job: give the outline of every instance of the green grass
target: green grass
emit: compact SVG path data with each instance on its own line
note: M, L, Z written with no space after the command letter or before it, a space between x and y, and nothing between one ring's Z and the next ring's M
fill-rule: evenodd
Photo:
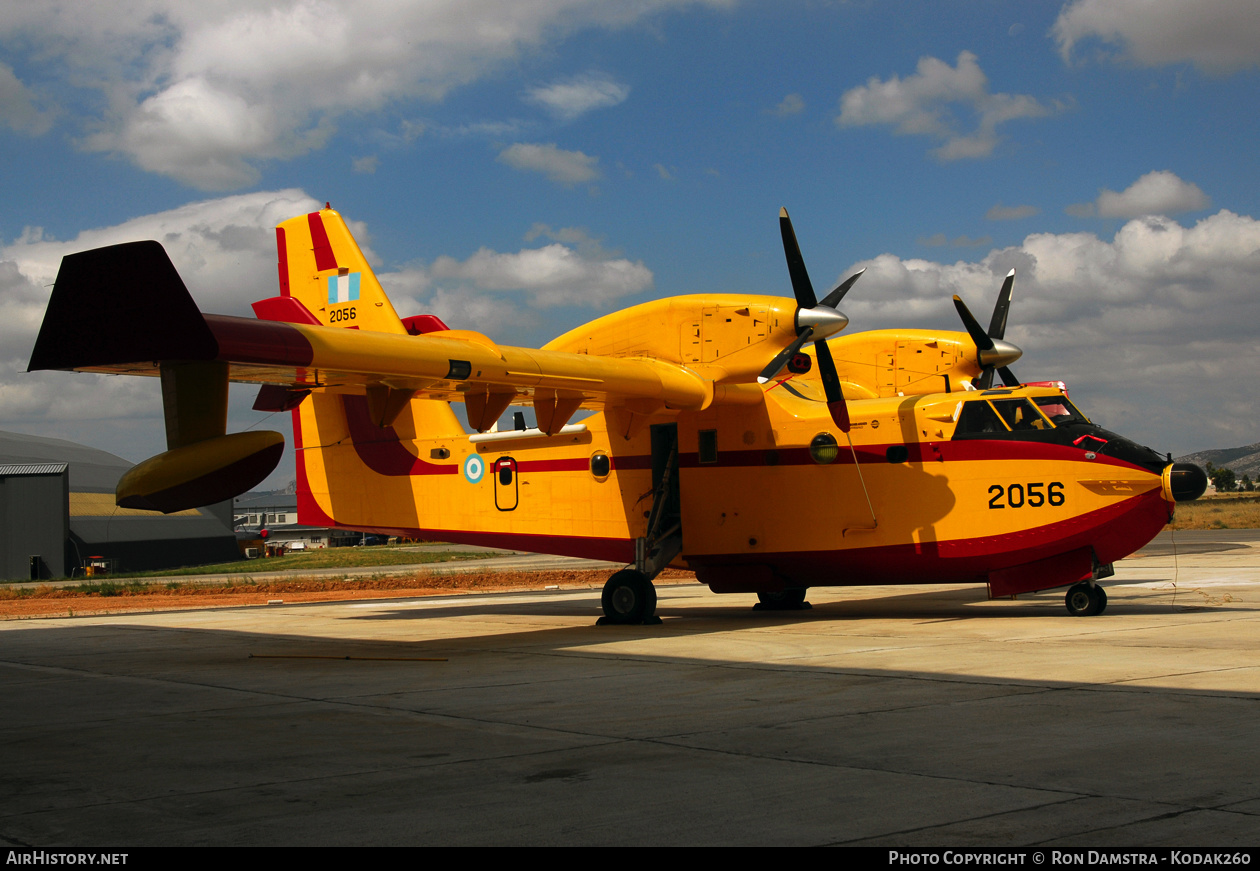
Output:
M224 574L252 574L277 571L332 568L353 568L404 565L419 565L446 561L483 558L492 554L472 552L420 552L391 547L346 547L291 553L278 557L259 558L212 565L134 573L119 573L112 576L116 578Z
M484 558L494 554L479 552L420 552L392 546L334 548L291 553L283 556L234 561L226 563L142 572L121 572L108 575L110 579L231 574L245 575L276 571L420 565L441 562ZM110 581L85 582L85 586L111 586ZM15 580L1 583L31 583L27 581ZM116 594L101 592L101 596Z

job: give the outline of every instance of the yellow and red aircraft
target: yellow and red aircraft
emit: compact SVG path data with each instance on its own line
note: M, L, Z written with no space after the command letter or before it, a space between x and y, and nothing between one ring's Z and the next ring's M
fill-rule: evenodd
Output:
M171 512L230 498L261 482L278 463L284 438L276 432L225 433L228 381L261 384L255 409L292 412L301 523L626 562L603 589L604 620L617 623L653 621L656 599L652 579L668 564L690 567L716 593L757 593L762 607L801 608L810 586L986 582L992 597L1067 586L1066 607L1075 616L1101 613L1112 563L1145 545L1171 518L1175 503L1202 495L1205 474L1092 424L1071 402L1061 382L1020 383L1009 368L1022 352L1004 339L1014 274L1007 275L987 332L955 296L966 331L881 330L836 337L849 320L836 308L861 272L817 300L786 211L779 221L795 298L709 294L654 301L599 318L536 349L502 346L478 332L450 329L433 315L399 318L338 212L328 208L285 221L277 228L279 295L254 304L256 319L201 314L159 242L135 242L65 256L29 367L160 376L169 450L133 468L118 484L118 505ZM498 430L498 420L511 406L532 404L537 426ZM451 408L463 403L468 430ZM582 408L596 413L571 423Z

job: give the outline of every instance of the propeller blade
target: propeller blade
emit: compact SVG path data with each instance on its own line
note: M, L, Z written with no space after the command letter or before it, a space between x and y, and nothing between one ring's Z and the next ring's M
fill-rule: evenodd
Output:
M772 360L757 378L758 384L765 384L777 376L788 363L800 350L804 343L808 341L813 335L814 331L812 327L807 327L795 340Z
M848 291L862 275L867 269L863 268L840 284L827 295L819 304L821 306L835 308L843 298Z
M995 369L992 367L984 367L980 376L973 382L978 389L986 390L991 388Z
M791 221L785 208L781 208L780 215L781 234L794 295L800 308L811 309L817 305L817 298L807 273Z
M1015 274L1015 269L1011 269L1004 280L993 314L988 332L988 336L993 339L1003 339L1006 328Z
M1009 387L1016 387L1020 386L1020 381L1012 372L1009 367L1001 367L997 370L1000 375L1005 385Z
M953 298L955 306L967 331L980 351L993 349L994 345L992 339L980 326L965 304L957 294Z
M826 340L819 340L814 343L820 376L823 384L829 411L834 422L843 432L848 433L851 427L847 406L842 391L836 368Z

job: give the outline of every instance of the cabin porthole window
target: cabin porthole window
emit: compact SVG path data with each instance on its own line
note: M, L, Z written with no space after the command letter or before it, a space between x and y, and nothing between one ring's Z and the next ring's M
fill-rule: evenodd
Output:
M601 452L597 452L590 457L590 467L591 473L596 479L601 481L606 479L610 473L611 467L611 461L607 454Z
M821 465L826 465L831 463L838 457L839 447L835 438L829 433L824 432L816 435L810 444L810 455L815 462Z
M909 457L909 452L907 446L903 445L892 445L886 449L886 458L889 463L898 464L907 462Z

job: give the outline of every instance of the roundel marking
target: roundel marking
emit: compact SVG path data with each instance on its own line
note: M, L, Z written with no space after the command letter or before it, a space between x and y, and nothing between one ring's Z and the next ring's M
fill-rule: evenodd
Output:
M473 454L466 459L463 465L463 472L467 481L474 484L479 482L482 478L485 472L485 463L480 456Z

